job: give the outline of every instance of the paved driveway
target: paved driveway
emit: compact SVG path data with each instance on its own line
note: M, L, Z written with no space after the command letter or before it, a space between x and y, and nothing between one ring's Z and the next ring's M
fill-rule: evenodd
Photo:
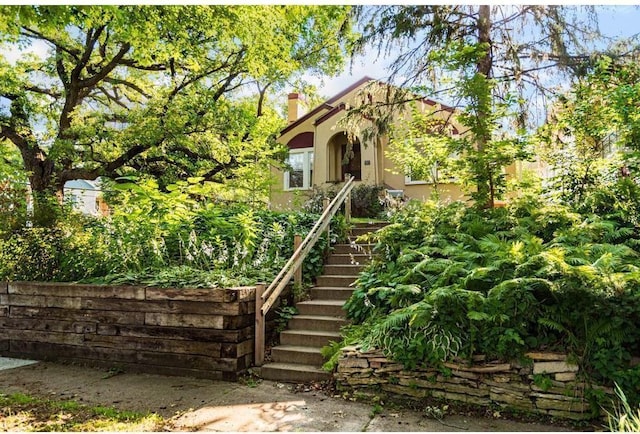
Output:
M102 369L98 369L44 362L15 368L18 362L0 361L0 366L13 366L0 371L0 393L12 393L19 392L61 400L71 399L88 404L113 406L120 409L157 413L171 420L176 431L342 431L512 431L562 431L568 428L534 423L513 422L499 418L482 418L465 415L450 415L440 421L426 417L424 412L383 408L380 412L374 412L371 404L350 401L330 396L319 390L297 392L294 386L264 380L253 387L237 383L155 375L122 373L114 375Z

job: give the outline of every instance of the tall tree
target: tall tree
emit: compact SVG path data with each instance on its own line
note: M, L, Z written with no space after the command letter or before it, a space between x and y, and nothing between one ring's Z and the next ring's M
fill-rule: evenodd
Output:
M376 48L380 54L394 55L395 59L389 68L390 81L400 87L387 87L386 97L351 112L354 118L365 115L373 135L385 133L397 111L409 101L429 97L446 98L460 111L458 118L467 129L458 137L449 141L450 151L464 154L466 179L475 187L472 196L480 207L492 207L504 184L503 168L524 154L523 134L528 114L540 111L536 94L548 92L561 71L570 74L583 68L590 55L585 43L598 35L594 9L586 8L581 16L574 7L554 6L419 5L401 6L360 7L356 9L356 17L363 26L362 36L354 47L355 54ZM553 80L544 80L554 70Z
M583 77L576 81L571 89L557 98L549 115L548 122L538 130L538 152L544 162L551 166L555 175L552 180L553 191L569 203L580 204L588 193L602 186L624 181L636 183L640 172L640 115L637 109L640 105L640 69L637 56L626 59L614 59L608 56L601 56L594 60L594 67ZM628 47L621 47L623 52L629 52Z
M266 94L308 70L328 74L337 72L343 61L342 43L349 34L348 8L328 6L20 6L1 8L0 37L4 48L0 53L0 140L7 140L19 150L34 196L34 223L42 226L53 221L57 207L53 198L62 196L64 183L69 180L120 176L134 170L177 177L200 176L205 180L222 181L238 168L256 161L248 150L268 152L276 143L254 134L276 135L275 113L267 109L265 103ZM44 56L33 55L33 48L44 48ZM7 55L17 53L19 58L12 63ZM253 100L246 99L248 93L258 93Z

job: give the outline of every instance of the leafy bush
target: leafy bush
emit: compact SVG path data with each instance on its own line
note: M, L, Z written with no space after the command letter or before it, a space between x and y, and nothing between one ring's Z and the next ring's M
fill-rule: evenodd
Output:
M259 281L270 281L293 253L294 234L306 235L319 216L310 212L282 213L250 208L240 204L223 206L196 199L197 183L181 183L172 187L168 193L160 192L154 182L122 185L118 201L109 217L101 219L85 217L72 212L53 229L24 228L0 243L0 279L25 280L83 281L128 284L146 284L156 286L191 286L204 287L249 284ZM308 281L322 272L324 249L328 242L324 234L303 263L303 275ZM332 238L344 238L346 229L343 217L337 216L332 225Z
M351 194L352 216L354 217L377 218L381 217L385 210L385 201L381 198L381 194L385 187L380 186L363 184L359 184L353 187ZM314 186L311 196L305 203L303 209L308 212L319 213L323 212L323 201L326 197L331 200L338 194L340 186L331 186L324 188Z
M376 243L377 257L358 279L355 292L346 305L348 316L369 332L361 340L362 345L382 348L392 357L410 367L421 365L439 366L444 361L480 354L503 359L520 358L529 350L569 351L591 379L610 383L616 380L635 403L639 399L640 369L629 367L630 357L640 355L640 332L635 325L640 321L640 269L637 265L639 256L640 230L628 217L609 206L610 212L599 215L561 205L544 204L540 199L529 198L516 201L508 208L482 210L466 207L462 204L412 203L392 218L391 224L369 237Z
M380 196L384 189L384 187L375 185L359 184L353 188L351 195L352 211L352 215L355 217L378 218L384 211L384 201L382 201Z

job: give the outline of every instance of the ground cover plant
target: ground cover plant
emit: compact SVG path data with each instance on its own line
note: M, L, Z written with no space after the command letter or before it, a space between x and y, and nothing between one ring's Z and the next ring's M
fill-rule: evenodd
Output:
M32 431L41 432L45 431L68 432L112 431L140 432L145 431L161 431L165 424L162 418L155 414L144 414L128 411L120 411L113 408L100 406L94 407L81 404L75 401L60 401L37 398L22 394L0 394L0 430L5 431Z
M640 381L640 369L630 364L632 357L640 355L638 323L640 316L640 270L637 265L640 251L640 230L629 215L617 207L622 201L612 199L625 187L618 185L616 190L599 188L580 209L549 202L535 194L515 200L507 208L481 209L458 203L447 205L434 202L412 203L393 217L392 223L372 236L377 257L358 279L356 291L345 307L349 317L356 325L347 330L346 341L384 349L387 354L410 368L421 365L439 366L452 359L470 359L475 353L505 360L519 359L529 350L567 351L591 382L620 385L631 402L638 403Z
M162 192L154 180L141 180L119 184L112 200L112 215L102 218L93 218L68 210L65 217L49 228L28 227L4 232L0 238L0 279L9 280L80 281L84 282L183 287L216 287L254 284L259 281L270 282L293 252L294 234L306 235L319 216L313 213L295 212L275 212L249 204L206 200L206 188L196 179L169 186L169 192ZM303 276L308 279L322 272L325 234L303 264ZM345 229L344 220L337 216L332 227L332 237L343 236Z

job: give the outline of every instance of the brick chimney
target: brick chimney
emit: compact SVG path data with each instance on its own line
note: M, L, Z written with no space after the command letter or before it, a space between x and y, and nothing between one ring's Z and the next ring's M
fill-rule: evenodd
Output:
M291 124L297 120L300 116L302 107L301 108L301 103L303 99L301 95L297 93L288 93L288 124Z

